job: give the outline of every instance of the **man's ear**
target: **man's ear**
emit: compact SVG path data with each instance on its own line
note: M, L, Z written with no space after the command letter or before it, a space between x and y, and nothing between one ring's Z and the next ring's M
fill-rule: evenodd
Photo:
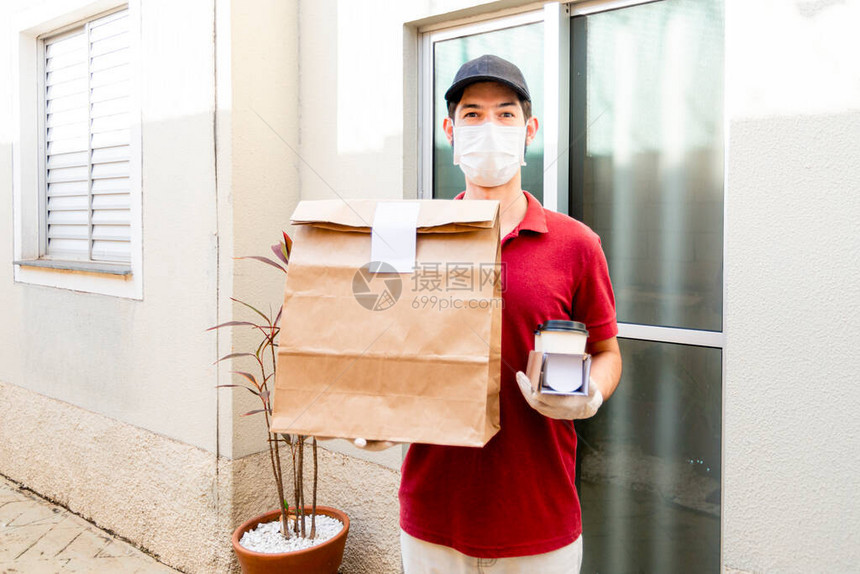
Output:
M536 136L539 126L537 118L534 115L527 120L526 125L527 130L526 143L527 146L530 145Z
M446 135L449 144L453 145L453 129L454 125L453 121L450 117L446 116L443 121L443 129Z

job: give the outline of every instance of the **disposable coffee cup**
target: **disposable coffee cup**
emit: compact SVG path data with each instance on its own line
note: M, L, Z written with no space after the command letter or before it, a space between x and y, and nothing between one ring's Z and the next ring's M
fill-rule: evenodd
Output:
M588 332L585 324L579 322L564 320L551 320L538 326L535 332L535 345L534 350L542 353L580 355L584 355L588 336Z

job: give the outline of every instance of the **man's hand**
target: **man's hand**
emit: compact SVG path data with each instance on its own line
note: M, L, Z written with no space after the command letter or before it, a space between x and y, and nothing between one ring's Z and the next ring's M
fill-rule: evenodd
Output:
M349 439L343 439L349 441L356 447L366 451L372 452L381 451L402 444L396 442L372 440L369 441L363 438L357 438L353 440ZM317 440L323 441L335 439L339 437L328 437L316 436Z
M589 381L589 389L588 396L576 395L555 395L538 393L533 388L531 382L525 373L517 371L516 380L524 397L531 407L547 417L562 420L585 419L594 415L603 403L603 396L594 381Z

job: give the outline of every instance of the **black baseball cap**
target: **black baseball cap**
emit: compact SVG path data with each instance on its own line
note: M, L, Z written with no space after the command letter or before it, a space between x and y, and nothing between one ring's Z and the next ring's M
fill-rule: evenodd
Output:
M495 55L483 55L463 64L456 74L453 82L445 94L446 101L459 100L463 90L469 85L479 82L490 81L498 82L510 87L523 99L531 102L531 99L526 82L522 73L516 65Z

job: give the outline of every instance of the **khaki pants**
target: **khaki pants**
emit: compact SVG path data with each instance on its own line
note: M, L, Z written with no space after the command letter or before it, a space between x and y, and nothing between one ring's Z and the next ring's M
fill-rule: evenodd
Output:
M571 544L548 553L529 556L493 559L470 557L451 548L423 541L413 537L401 530L401 550L404 570L406 574L579 574L582 560L582 536Z

